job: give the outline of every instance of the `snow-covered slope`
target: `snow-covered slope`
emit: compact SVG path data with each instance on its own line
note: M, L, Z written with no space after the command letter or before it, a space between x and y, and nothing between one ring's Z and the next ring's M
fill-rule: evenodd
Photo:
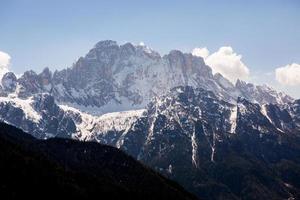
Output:
M94 116L87 113L81 112L80 110L64 105L59 105L59 107L71 116L75 123L77 128L77 133L73 135L73 138L76 138L80 140L85 140L89 141L94 140L103 143L112 144L104 138L108 135L116 142L118 142L118 138L117 133L122 133L127 131L135 121L139 118L144 114L146 110L144 109L128 111L108 113L98 116ZM109 133L113 134L113 138ZM114 142L113 145L117 145Z
M15 95L17 94L10 94L6 97L0 97L0 119L5 122L23 129L24 131L32 133L36 138L63 137L72 138L81 140L96 141L109 144L112 142L105 142L107 136L116 142L118 142L118 138L116 134L120 134L129 129L134 122L144 114L145 109L110 113L97 116L86 113L72 107L65 105L58 105L51 95L45 93L43 94L37 94L27 98L20 98ZM112 135L107 133L115 133ZM112 145L116 145L116 143L112 143Z
M279 92L275 90L269 86L265 85L255 85L251 83L247 83L243 81L239 80L238 79L235 86L240 92L240 97L243 97L247 99L252 102L256 103L265 104L269 103L278 104L283 104L291 102L293 102L293 98L292 98L284 93L283 92Z
M0 102L2 106L10 105L15 108L22 110L24 114L24 118L35 122L39 122L40 118L41 120L41 115L35 111L33 107L32 106L33 101L33 97L31 97L27 99L22 99L15 97L10 96L8 97L0 97Z

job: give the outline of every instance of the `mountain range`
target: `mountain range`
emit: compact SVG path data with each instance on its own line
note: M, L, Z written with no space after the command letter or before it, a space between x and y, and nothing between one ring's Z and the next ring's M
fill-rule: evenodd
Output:
M85 56L80 58L72 67L52 73L47 67L39 75L33 71L26 71L19 79L12 73L7 73L2 79L2 87L1 92L4 96L12 93L21 98L26 98L38 93L48 93L55 97L55 100L61 104L66 104L92 114L99 114L144 108L150 101L154 97L164 94L174 87L187 85L212 91L220 96L225 100L229 102L235 102L238 97L244 97L253 102L264 103L286 103L293 100L290 96L274 90L267 86L258 86L238 80L236 84L234 85L220 74L213 74L211 68L205 64L204 60L189 53L183 53L177 50L172 50L169 54L162 56L147 46L135 45L128 43L119 46L115 41L106 40L97 43Z
M47 139L56 137L96 142L116 147L168 178L174 180L201 199L300 199L300 101L265 85L259 86L239 80L234 84L219 74L213 74L211 68L207 66L202 58L175 50L163 56L146 46L128 43L121 45L112 40L98 42L85 56L80 58L72 67L52 73L47 67L39 75L33 71L28 71L18 78L11 72L6 73L2 78L0 92L0 118L6 123L17 127L39 139Z

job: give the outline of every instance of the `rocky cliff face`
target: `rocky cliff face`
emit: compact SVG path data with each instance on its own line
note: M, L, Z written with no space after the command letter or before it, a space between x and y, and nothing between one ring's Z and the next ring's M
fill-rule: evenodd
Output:
M190 87L178 87L173 89L166 95L155 100L149 104L146 116L142 117L133 124L130 129L123 132L123 140L119 144L121 149L167 176L177 181L200 197L210 199L260 199L269 198L273 199L298 198L299 187L297 181L286 173L293 174L298 177L300 144L299 101L284 106L271 104L260 105L249 101L243 98L239 98L236 104L227 103L210 92L203 89L194 89Z

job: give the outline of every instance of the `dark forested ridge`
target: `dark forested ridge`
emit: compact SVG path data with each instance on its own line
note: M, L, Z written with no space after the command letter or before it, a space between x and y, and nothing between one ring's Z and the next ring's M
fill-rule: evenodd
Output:
M8 199L15 198L38 197L42 198L71 197L77 197L85 198L96 197L100 199L119 199L123 198L140 199L196 199L175 183L165 178L142 165L126 154L115 148L96 143L86 142L82 142L66 139L60 139L38 140L18 129L12 126L0 122L0 188L1 198Z

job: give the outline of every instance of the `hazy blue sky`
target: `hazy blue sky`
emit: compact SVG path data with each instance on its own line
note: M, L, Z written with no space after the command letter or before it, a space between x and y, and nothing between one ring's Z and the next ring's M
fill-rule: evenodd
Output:
M111 0L107 1L71 0L67 1L59 0L0 0L0 51L8 53L11 57L11 70L21 74L24 70L33 69L39 72L47 66L53 69L69 67L79 56L85 55L90 48L99 40L110 39L123 43L127 41L138 43L142 41L147 45L163 54L168 52L172 49L179 49L189 53L194 47L206 47L212 52L217 51L222 46L231 46L236 53L243 55L242 60L250 70L251 79L261 83L267 80L256 76L266 73L270 74L278 67L293 63L300 63L300 0L230 1L178 1L174 0L170 1L145 1L141 0L131 1L119 1ZM292 93L296 94L294 86Z

